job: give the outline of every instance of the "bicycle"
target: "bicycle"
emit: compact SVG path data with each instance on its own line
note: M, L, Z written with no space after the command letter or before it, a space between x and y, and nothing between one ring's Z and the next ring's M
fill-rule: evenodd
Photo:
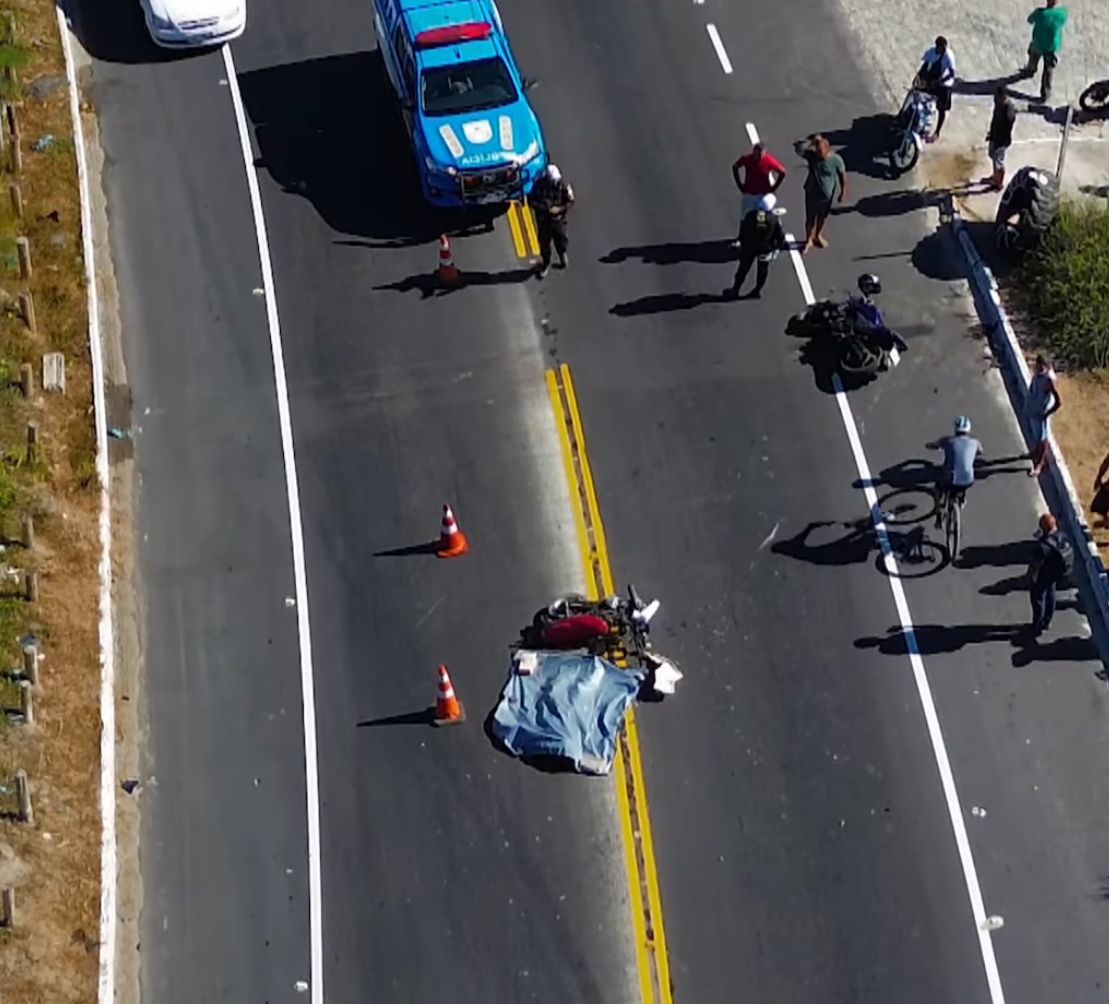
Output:
M945 533L945 542L952 564L957 559L961 541L961 532L962 510L966 502L966 488L951 486L945 489L940 504L942 506L941 517Z

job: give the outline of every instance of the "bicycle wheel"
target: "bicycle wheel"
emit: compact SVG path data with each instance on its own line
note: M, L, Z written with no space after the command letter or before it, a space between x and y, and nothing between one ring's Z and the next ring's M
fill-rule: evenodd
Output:
M961 532L961 508L953 495L949 494L947 499L946 528L946 542L951 561L953 562L957 559L959 552Z

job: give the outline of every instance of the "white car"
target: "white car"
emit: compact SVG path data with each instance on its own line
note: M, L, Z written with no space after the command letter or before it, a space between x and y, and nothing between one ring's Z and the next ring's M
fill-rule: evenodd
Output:
M148 29L155 43L166 48L181 48L215 46L239 37L245 30L246 15L245 0L140 0L145 16Z

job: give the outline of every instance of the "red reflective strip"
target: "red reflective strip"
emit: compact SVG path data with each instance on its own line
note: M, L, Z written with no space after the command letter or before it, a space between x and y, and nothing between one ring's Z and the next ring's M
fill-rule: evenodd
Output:
M422 49L453 44L463 42L485 40L492 34L492 24L474 22L426 30L417 34L415 38L415 48Z

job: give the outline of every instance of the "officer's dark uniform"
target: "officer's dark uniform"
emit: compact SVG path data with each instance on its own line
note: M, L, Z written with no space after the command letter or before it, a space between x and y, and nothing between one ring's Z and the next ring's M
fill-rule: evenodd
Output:
M568 241L567 228L567 212L574 202L574 192L564 177L555 182L544 174L537 181L528 200L535 213L543 271L550 267L552 243L559 256L560 265L565 266L567 262Z
M739 236L740 244L739 260L732 285L725 291L727 295L736 296L753 263L757 260L756 284L750 295L758 296L766 282L772 257L785 246L785 235L779 219L772 213L757 209L749 211L741 223Z

